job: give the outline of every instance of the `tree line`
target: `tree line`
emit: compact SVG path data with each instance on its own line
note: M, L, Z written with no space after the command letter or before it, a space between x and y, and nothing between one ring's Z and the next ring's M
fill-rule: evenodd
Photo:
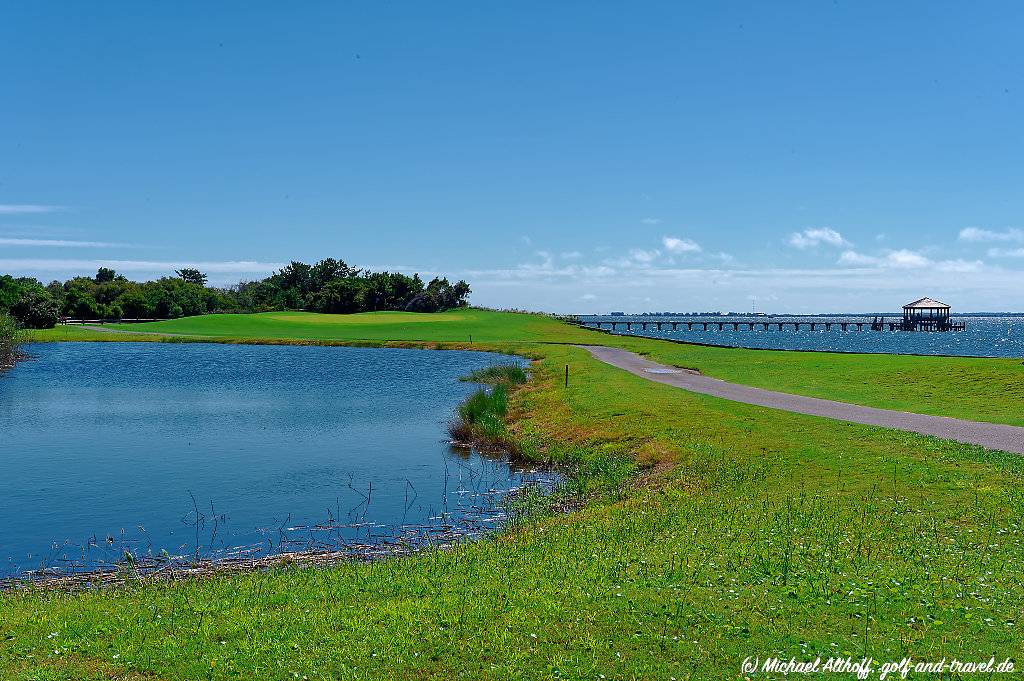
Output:
M174 318L220 312L260 312L282 310L302 310L327 313L349 313L389 310L432 312L467 306L470 287L465 281L450 283L447 278L435 278L425 283L417 273L411 276L395 272L372 272L350 267L343 261L327 258L312 265L294 261L265 279L243 282L227 288L208 287L206 274L194 268L175 270L175 276L137 283L109 268L101 267L93 277L80 276L47 284L30 277L0 276L0 313L7 313L24 328L51 328L64 318L91 319Z

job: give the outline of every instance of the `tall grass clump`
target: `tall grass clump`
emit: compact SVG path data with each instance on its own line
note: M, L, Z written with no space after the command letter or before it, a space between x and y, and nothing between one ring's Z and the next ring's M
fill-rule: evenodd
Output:
M479 383L491 386L490 388L483 388L472 394L458 407L456 419L449 424L449 431L455 441L460 443L483 447L499 447L511 450L512 445L506 424L510 388L525 383L529 377L527 373L521 366L514 364L490 366L476 370L461 378L462 381Z
M491 385L517 385L525 383L528 379L528 374L521 366L514 364L498 365L476 370L460 379L465 382L472 382Z
M0 312L0 370L13 366L17 354L17 350L20 343L21 335L20 329L14 319L6 313Z
M455 440L464 444L503 446L508 444L507 429L505 420L508 410L508 388L503 384L499 384L489 389L481 389L472 394L458 407L457 414L458 418L449 425L449 431Z

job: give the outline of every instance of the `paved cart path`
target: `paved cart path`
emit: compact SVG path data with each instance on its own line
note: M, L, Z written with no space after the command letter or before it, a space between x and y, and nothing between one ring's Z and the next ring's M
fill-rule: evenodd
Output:
M629 351L609 347L580 345L599 360L649 380L738 402L862 424L892 428L1024 455L1024 427L996 424L867 407L853 404L797 395L741 385L705 376L695 372L656 363Z
M168 332L150 331L141 331L122 329L114 329L99 325L94 325L82 324L77 326L83 329L105 333L120 334L148 335L161 336L184 337L200 337L199 334L188 334Z

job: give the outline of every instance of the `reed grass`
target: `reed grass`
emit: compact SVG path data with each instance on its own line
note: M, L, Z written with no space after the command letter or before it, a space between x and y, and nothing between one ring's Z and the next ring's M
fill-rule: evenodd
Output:
M449 431L455 441L465 444L489 448L511 448L505 419L508 412L508 387L504 384L498 384L488 389L480 389L469 396L457 409L457 418L449 424Z
M475 370L466 376L461 378L462 381L494 385L519 385L527 382L529 377L525 369L517 364L506 364L493 366Z

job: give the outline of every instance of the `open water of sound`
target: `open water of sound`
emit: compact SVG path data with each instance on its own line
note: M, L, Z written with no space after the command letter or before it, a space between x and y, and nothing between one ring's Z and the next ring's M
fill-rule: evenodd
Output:
M769 349L994 357L1024 357L1024 317L1006 316L954 317L953 321L966 323L965 331L937 333L869 330L873 318L869 316L749 316L740 315L718 316L612 316L580 316L580 321L589 326L601 321L606 329L611 321L618 323L615 332L723 346ZM827 332L824 326L825 322L863 323L865 330L857 331L851 326L844 333L837 325ZM802 322L801 330L794 332L792 322ZM810 331L806 326L811 322L816 323L816 331ZM732 330L733 321L740 324L740 330ZM686 322L694 322L693 330L687 330ZM894 315L885 319L896 322L900 316ZM670 322L678 322L676 331L671 330ZM625 328L626 322L633 322L632 331ZM778 330L778 322L786 323L784 330ZM754 330L748 330L747 322L755 323ZM662 322L662 331L653 327L658 322ZM647 321L646 331L637 325ZM724 330L718 330L718 322L724 322ZM709 322L708 331L703 330L703 322ZM764 330L763 323L769 323L769 330Z

